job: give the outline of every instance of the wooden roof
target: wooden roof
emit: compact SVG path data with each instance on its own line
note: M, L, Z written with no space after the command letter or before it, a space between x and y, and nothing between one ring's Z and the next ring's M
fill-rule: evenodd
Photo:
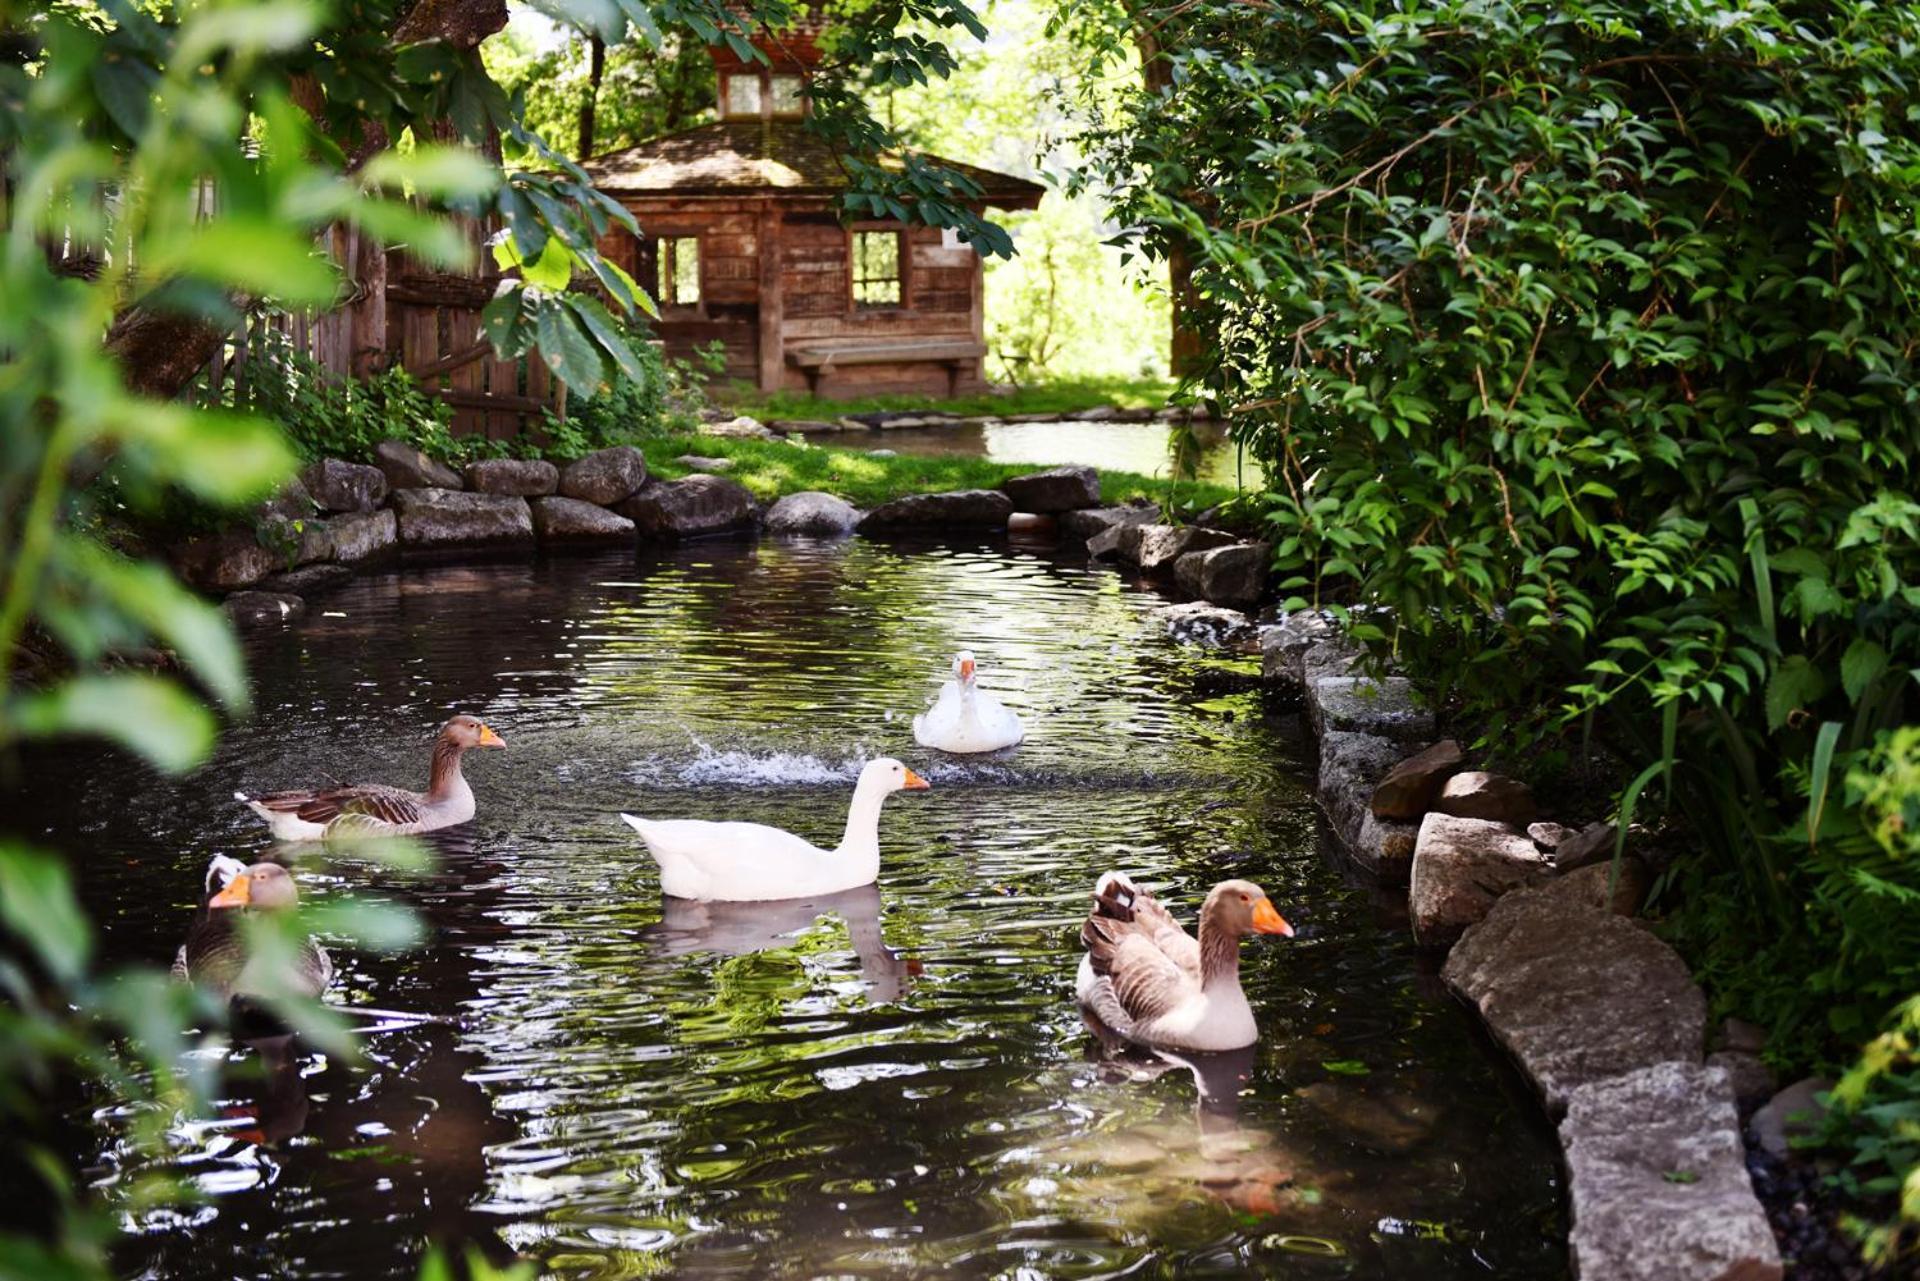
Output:
M584 166L600 189L614 195L724 195L777 194L804 198L839 194L850 185L829 144L808 130L801 119L737 119L699 126L597 157ZM925 157L967 176L983 190L982 204L1004 208L1030 208L1038 204L1046 188L1028 180L939 157Z

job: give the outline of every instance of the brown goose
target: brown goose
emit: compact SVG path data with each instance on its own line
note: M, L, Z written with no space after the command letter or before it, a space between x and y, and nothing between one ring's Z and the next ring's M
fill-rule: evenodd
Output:
M1292 937L1293 931L1256 884L1239 879L1220 883L1209 894L1201 910L1198 940L1188 935L1150 893L1136 886L1125 874L1115 871L1104 874L1096 886L1093 908L1081 932L1088 950L1079 967L1076 990L1080 1002L1099 1020L1125 1039L1150 1046L1201 1051L1231 1050L1255 1043L1259 1031L1239 981L1238 940L1252 932Z
M276 912L291 909L298 900L297 886L289 870L277 863L263 862L243 867L235 860L217 855L207 870L207 894L171 969L175 978L192 981L224 998L272 997L294 995L317 999L332 981L333 962L321 945L308 937L289 958L255 957L249 948L240 920L247 911Z
M455 716L443 727L435 743L428 789L425 793L378 784L349 785L322 790L297 790L255 794L236 792L234 796L266 820L275 838L283 841L320 840L332 835L403 835L430 831L470 821L475 812L475 799L461 771L461 757L470 748L504 748L505 742L479 719L465 714Z

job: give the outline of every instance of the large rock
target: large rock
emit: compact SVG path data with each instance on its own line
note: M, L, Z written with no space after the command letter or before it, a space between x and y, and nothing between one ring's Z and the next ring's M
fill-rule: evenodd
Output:
M1148 503L1131 503L1117 506L1089 508L1062 513L1058 519L1062 538L1083 542L1115 526L1131 524L1148 524L1157 522L1161 516L1158 506Z
M1409 884L1416 847L1419 827L1416 823L1380 818L1363 809L1360 815L1358 829L1346 838L1346 847L1353 861L1382 885L1396 886Z
M259 591L279 595L291 595L305 598L337 589L354 579L354 571L345 565L334 563L317 563L270 576L257 584ZM391 512L386 514L391 524Z
M1551 865L1540 855L1529 838L1494 822L1456 817L1435 812L1427 814L1420 825L1411 873L1409 907L1416 940L1424 946L1448 946L1469 927L1484 918L1502 894L1541 882L1551 873Z
M1270 575L1272 552L1267 543L1239 543L1229 546L1189 552L1176 559L1174 570L1176 584L1183 592L1217 604L1250 608L1264 596Z
M1252 622L1242 613L1203 602L1185 602L1154 608L1152 615L1166 630L1171 637L1180 642L1218 647L1233 643L1251 632Z
M1597 910L1586 895L1569 893L1562 882L1507 894L1452 947L1441 977L1459 996L1476 1006L1494 1038L1511 1052L1555 1115L1563 1111L1572 1092L1582 1086L1661 1063L1699 1064L1705 1044L1706 1002L1680 957L1665 943L1626 917ZM1429 815L1428 822L1474 822Z
M1748 1129L1758 1147L1783 1160L1791 1154L1793 1139L1815 1133L1821 1126L1828 1107L1820 1099L1834 1088L1834 1082L1825 1078L1807 1077L1788 1085L1755 1111L1749 1123Z
M1560 1133L1568 1170L1572 1221L1570 1243L1575 1275L1597 1281L1775 1281L1783 1275L1777 1245L1750 1183L1728 1080L1722 1069L1684 1062L1661 1062L1611 1078L1581 1085L1571 1093Z
M633 521L642 536L679 541L752 529L757 519L757 508L751 494L738 483L719 476L701 474L674 481L651 483L623 504L618 510Z
M543 496L530 499L529 506L534 532L543 543L618 543L631 541L635 536L635 525L632 520L589 501L557 496Z
M630 497L644 485L648 474L644 455L636 446L620 445L592 452L571 463L558 474L557 492L561 497L612 507Z
M222 606L235 624L244 627L289 622L299 618L305 611L305 601L298 595L251 590L244 590L227 595Z
M374 449L374 462L385 477L391 490L417 488L462 489L464 483L458 472L414 447L396 440L380 442Z
M555 494L559 480L559 471L552 463L535 459L487 459L468 463L464 475L467 488L479 493L504 496L535 497Z
M525 498L429 488L395 490L392 498L399 542L406 550L431 550L465 547L495 547L531 544L534 534L530 509Z
M783 496L768 509L765 518L766 529L771 534L822 537L841 537L850 535L859 523L861 514L852 504L834 495L817 491L804 491Z
M1347 676L1322 676L1311 680L1306 687L1307 713L1315 733L1354 732L1371 734L1404 742L1423 742L1433 738L1435 723L1433 712L1419 700L1410 681L1402 677L1371 678Z
M370 512L379 508L390 489L387 477L379 467L328 458L309 465L301 474L301 481L317 506L327 513Z
M1001 486L1017 510L1035 513L1057 513L1096 507L1100 500L1098 475L1094 468L1083 466L1062 466L1008 478Z
M1238 541L1233 535L1194 526L1141 525L1128 527L1119 544L1121 557L1135 563L1145 573L1170 573L1180 557L1191 552L1232 545Z
M1400 761L1381 778L1370 796L1370 809L1379 818L1404 821L1417 820L1429 810L1450 776L1464 764L1465 754L1457 740L1446 739Z
M1553 850L1553 859L1557 869L1567 871L1612 859L1618 844L1616 825L1603 821L1597 821L1568 836L1563 836Z
M219 534L195 539L172 550L171 559L182 577L193 586L210 591L231 591L250 586L276 570L288 568L284 556L278 556L262 545L252 530L232 529Z
M1261 640L1263 681L1304 688L1304 660L1309 649L1316 646L1341 643L1343 638L1337 621L1327 613L1311 610L1300 610L1289 615L1263 632Z
M964 490L906 496L878 506L861 519L859 529L879 531L917 527L957 527L1004 529L1015 508L1007 494L992 490Z
M1629 855L1622 861L1617 874L1611 865L1593 865L1568 873L1558 875L1543 883L1537 892L1574 906L1631 917L1637 915L1651 886L1651 876L1645 862Z
M394 551L398 536L397 516L393 509L365 513L344 513L333 517L325 523L332 548L333 559L344 564L355 564L377 559Z
M1482 771L1465 771L1446 779L1432 808L1457 817L1479 818L1524 827L1536 818L1538 809L1530 789L1525 783L1504 774Z
M774 433L757 420L749 416L741 415L730 419L701 423L697 429L700 434L721 437L769 439Z
M254 510L256 519L260 521L286 521L311 519L316 515L317 505L306 487L297 476L288 481L273 497L257 505Z
M1377 780L1397 763L1404 749L1388 739L1364 734L1333 732L1320 739L1316 791L1333 831L1356 858L1361 858L1359 847L1368 812L1367 800Z
M266 548L283 570L333 559L335 553L328 522L311 513L302 518L290 520L269 520L261 523L254 535L256 541Z

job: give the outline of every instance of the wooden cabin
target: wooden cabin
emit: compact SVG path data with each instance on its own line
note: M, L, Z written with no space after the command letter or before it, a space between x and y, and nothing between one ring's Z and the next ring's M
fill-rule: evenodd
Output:
M715 49L720 120L597 157L586 166L600 189L621 201L635 216L641 235L617 227L601 245L602 252L634 275L661 305L658 329L670 355L684 357L716 341L725 346L727 374L765 390L802 390L832 398L898 393L952 396L986 387L982 263L978 254L950 232L896 221L843 221L840 199L849 182L831 149L806 128L805 72L818 58L813 31L803 28L760 43L769 63L744 61L724 46ZM1037 183L953 161L940 160L978 184L983 208L1032 209L1045 192Z

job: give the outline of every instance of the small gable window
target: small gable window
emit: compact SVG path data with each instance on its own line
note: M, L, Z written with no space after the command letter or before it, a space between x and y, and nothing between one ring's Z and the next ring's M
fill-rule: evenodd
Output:
M761 80L757 74L743 73L726 76L725 101L725 113L728 117L757 116L761 114Z
M901 234L893 231L856 231L852 237L852 295L856 307L898 307L902 302Z
M802 80L798 75L776 74L771 77L771 112L778 116L793 116L803 114Z
M660 237L653 244L655 263L654 296L662 306L696 307L701 300L701 285L699 239L691 236Z

